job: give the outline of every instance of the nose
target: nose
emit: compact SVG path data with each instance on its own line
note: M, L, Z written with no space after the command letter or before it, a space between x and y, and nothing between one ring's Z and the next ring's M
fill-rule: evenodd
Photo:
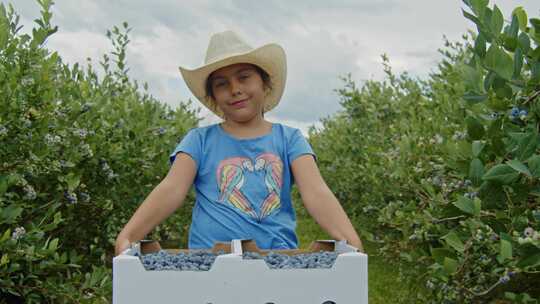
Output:
M241 92L241 85L238 81L234 80L231 80L230 84L231 94L234 96L239 95Z

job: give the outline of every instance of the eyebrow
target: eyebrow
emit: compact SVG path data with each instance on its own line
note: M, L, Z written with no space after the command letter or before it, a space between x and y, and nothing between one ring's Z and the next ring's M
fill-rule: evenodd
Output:
M245 71L249 70L251 71L255 71L255 68L251 67L244 67L246 68L242 68L236 71L234 74L238 74ZM222 78L226 78L222 76L211 76L209 79L210 83L211 82L214 80Z

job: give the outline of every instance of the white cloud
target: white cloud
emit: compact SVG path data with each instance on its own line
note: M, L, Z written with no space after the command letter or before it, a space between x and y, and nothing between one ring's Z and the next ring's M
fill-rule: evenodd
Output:
M51 36L47 43L47 47L58 52L64 61L70 63L78 62L82 64L86 64L86 59L90 58L97 63L101 58L103 54L108 53L111 47L110 43L105 35L82 30L73 32L67 31L59 31Z
M472 23L463 17L460 9L465 6L461 1L405 0L390 0L292 1L280 0L263 2L243 0L213 1L187 1L165 0L154 1L99 0L59 1L53 7L53 24L59 25L59 32L52 36L47 47L59 51L65 61L86 63L86 58L91 57L95 63L112 47L105 35L106 30L125 21L133 28L127 58L131 76L141 83L148 82L151 93L159 99L174 106L191 98L194 102L193 106L198 108L198 103L186 86L178 70L178 65L193 68L202 64L210 34L230 28L236 31L255 47L274 40L284 46L288 59L288 81L281 104L267 116L307 131L307 126L339 110L339 99L334 90L343 86L338 77L350 72L354 80L361 82L367 79L380 79L384 76L380 54L387 53L394 72L409 71L412 75L425 76L434 69L441 56L437 51L443 44L443 34L451 41L459 40L468 28L473 28ZM507 17L515 6L523 6L531 17L540 13L540 1L524 0L494 0ZM32 20L39 16L38 4L31 1L13 1L16 11L21 14L27 32L31 32ZM200 113L204 117L203 124L213 123L220 120L203 108Z
M178 77L180 74L177 66L180 59L180 55L189 57L190 53L183 50L187 48L181 44L187 39L170 28L161 24L157 24L152 30L153 35L144 36L142 35L133 35L132 41L128 48L132 62L143 69L145 73L158 77L166 78L171 77Z

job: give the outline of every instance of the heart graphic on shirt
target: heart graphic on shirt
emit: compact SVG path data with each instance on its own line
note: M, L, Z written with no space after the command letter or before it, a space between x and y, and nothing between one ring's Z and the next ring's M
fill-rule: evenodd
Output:
M219 195L219 202L229 204L244 213L254 218L260 222L266 217L278 210L281 206L280 195L282 184L283 163L279 157L274 154L265 152L256 157L254 163L249 158L243 157L236 157L225 159L219 163L216 174L216 179L218 183ZM263 173L264 183L268 194L264 199L260 206L260 211L257 213L241 188L246 184L247 176L251 179L255 175L247 174L251 172L259 172Z

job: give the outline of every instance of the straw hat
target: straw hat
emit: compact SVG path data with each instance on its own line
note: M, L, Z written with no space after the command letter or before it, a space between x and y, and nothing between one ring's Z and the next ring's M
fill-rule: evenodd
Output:
M213 106L211 98L206 96L206 82L210 74L218 69L230 65L240 63L250 63L258 66L269 74L272 85L272 89L266 97L264 108L264 112L271 110L278 104L282 96L284 90L286 78L286 56L283 48L279 45L274 43L266 44L258 48L253 48L245 42L233 31L225 31L212 35L208 46L204 63L201 67L194 69L188 69L179 67L181 73L188 87L197 99L211 111L220 117L224 119L223 112L218 108Z

